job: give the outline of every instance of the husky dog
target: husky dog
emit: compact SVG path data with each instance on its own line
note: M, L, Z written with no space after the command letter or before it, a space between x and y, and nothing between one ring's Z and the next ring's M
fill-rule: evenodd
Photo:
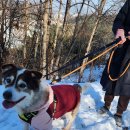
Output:
M24 130L29 130L29 125L30 125L36 130L52 130L53 127L52 122L55 119L62 118L62 117L66 118L68 122L66 124L63 129L64 130L70 130L70 129L78 111L80 100L80 95L82 91L87 89L88 85L89 84L85 84L84 87L79 87L81 86L77 84L75 85L56 85L52 86L48 83L42 78L42 74L40 72L29 70L24 68L18 67L12 64L7 64L2 66L2 83L4 87L5 85L5 90L3 93L3 97L4 99L3 104L4 108L8 109L14 107L15 107L17 111L20 118L21 119L25 122L25 125Z

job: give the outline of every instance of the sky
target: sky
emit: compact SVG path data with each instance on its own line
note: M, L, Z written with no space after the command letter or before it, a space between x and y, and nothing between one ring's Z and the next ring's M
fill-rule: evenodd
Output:
M122 0L107 0L106 3L104 11L108 9L112 6L115 5L115 10L118 11L122 5L118 4L120 3L118 2ZM59 8L59 1L61 0L53 0L53 13L57 13ZM101 0L87 0L86 1L85 3L89 3L87 2L90 1L90 3L92 6L96 6L96 8L99 4ZM79 11L80 7L81 4L76 5L78 6L74 6L71 8L71 12L72 14L77 13L77 8ZM62 13L64 14L66 2L68 0L62 0L63 4L62 9ZM72 1L72 5L76 3L80 3L84 0L70 0ZM82 13L86 14L87 10L87 5L84 5ZM89 9L89 13L93 13L91 12L96 11L94 9L90 8ZM38 2L41 0L29 0L33 2L36 1L34 2ZM23 1L25 0L21 0L19 1Z

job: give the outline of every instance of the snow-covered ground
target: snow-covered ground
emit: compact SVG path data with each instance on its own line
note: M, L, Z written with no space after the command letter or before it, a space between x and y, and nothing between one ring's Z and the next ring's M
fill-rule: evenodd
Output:
M101 69L96 68L93 75L96 80L96 81L91 84L91 87L88 88L86 92L82 95L81 99L81 103L80 107L79 112L74 123L72 127L72 130L97 130L122 130L121 128L117 128L115 124L115 120L110 116L106 114L107 115L102 115L98 114L97 110L103 105L104 91L103 93L102 88L99 82L100 76L102 71L102 67ZM22 124L18 117L16 112L12 109L6 110L0 105L0 130L22 130ZM130 127L130 103L127 110L123 115L124 123L126 126ZM112 103L111 108L111 112L114 114L116 111L116 107L118 99L118 97L116 97ZM76 79L77 77L73 75L71 78L61 81L64 83L71 83L76 82ZM0 104L3 104L2 103L2 94L3 90L4 90L2 86L0 86ZM87 69L84 74L84 77L87 77L89 74L89 70ZM62 124L62 121L58 123L58 128L54 128L54 130L59 130L60 124ZM83 84L82 82L81 85ZM85 78L84 79L85 81Z

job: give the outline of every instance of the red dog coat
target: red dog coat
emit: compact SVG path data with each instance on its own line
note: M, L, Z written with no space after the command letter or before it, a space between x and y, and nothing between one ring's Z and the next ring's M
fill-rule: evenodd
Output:
M54 85L56 86L52 86L52 89L56 97L57 102L56 103L56 113L55 111L53 119L54 118L58 118L65 114L65 113L73 110L79 102L80 100L80 92L76 86L68 85ZM51 103L47 111L49 114L50 115L52 116L52 114L54 111L54 103L55 102Z

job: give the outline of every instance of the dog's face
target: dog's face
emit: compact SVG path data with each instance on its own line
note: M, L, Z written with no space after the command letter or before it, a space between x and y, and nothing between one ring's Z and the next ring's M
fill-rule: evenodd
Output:
M8 109L14 107L16 105L20 107L26 107L30 105L32 98L34 98L35 94L35 93L39 91L39 86L40 80L42 76L42 74L40 72L27 70L23 68L16 67L16 66L12 64L8 64L3 66L2 67L2 83L4 87L5 85L5 90L3 94L4 101L3 102L3 106Z

